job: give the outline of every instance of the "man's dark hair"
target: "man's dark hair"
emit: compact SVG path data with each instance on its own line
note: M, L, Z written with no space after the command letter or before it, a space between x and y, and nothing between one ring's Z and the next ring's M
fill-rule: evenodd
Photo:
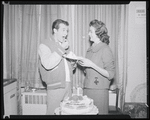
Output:
M52 34L54 34L54 29L58 29L57 30L59 29L59 24L61 24L61 23L67 26L69 26L69 23L68 22L61 19L58 19L54 21L52 25Z

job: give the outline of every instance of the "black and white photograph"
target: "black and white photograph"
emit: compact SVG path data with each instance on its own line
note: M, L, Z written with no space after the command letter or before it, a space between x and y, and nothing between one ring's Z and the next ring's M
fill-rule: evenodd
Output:
M57 118L62 119L97 119L104 118L119 119L123 118L130 119L149 118L149 106L148 55L148 47L147 49L149 38L149 1L90 1L86 2L78 1L71 2L67 1L62 2L50 1L2 1L1 4L1 35L2 41L1 46L2 59L1 66L2 75L1 84L1 118L4 119L10 118L21 119L27 118L38 119L53 119Z

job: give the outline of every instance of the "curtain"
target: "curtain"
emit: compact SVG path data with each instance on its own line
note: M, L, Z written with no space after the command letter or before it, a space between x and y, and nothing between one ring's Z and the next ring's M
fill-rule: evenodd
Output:
M128 30L127 32L128 26L128 5L121 5L119 8L119 32L117 38L118 36L117 44L116 42L117 46L118 51L117 49L118 55L116 56L117 58L117 72L118 70L117 74L118 82L117 80L118 85L117 83L119 90L119 104L118 102L119 107L123 110L123 108L125 101L125 96L127 81L127 67L128 65L127 60L128 54L127 56L128 50L127 52L128 48Z
M43 85L40 78L38 71L38 47L42 40L50 36L52 32L52 22L58 18L69 21L69 34L68 38L70 45L71 50L78 56L85 56L86 51L90 45L89 40L88 34L89 28L89 22L94 19L97 19L103 21L108 29L108 34L110 37L110 42L109 46L110 46L113 52L115 60L116 70L116 74L114 80L112 84L117 85L120 90L120 97L119 106L122 107L124 102L124 98L126 82L126 75L127 75L126 71L127 61L126 62L127 57L126 52L127 54L127 37L128 5L118 5L120 4L114 5L14 5L4 4L4 11L3 42L4 50L3 52L4 56L3 61L4 59L4 73L3 73L6 78L17 78L18 82L19 88L25 85L25 81L30 81L32 87L40 87ZM81 86L83 82L84 78L83 71L82 73L82 69L79 65L74 73L73 78L73 85L76 86L78 85Z
M20 55L21 61L21 75L20 80L21 78L23 82L29 80L31 85L29 86L34 86L35 80L36 80L37 64L37 51L38 43L37 45L38 39L38 19L38 11L37 6L33 5L34 6L28 5L26 6L21 6L22 14L22 18L21 25L22 29L21 38L21 57Z

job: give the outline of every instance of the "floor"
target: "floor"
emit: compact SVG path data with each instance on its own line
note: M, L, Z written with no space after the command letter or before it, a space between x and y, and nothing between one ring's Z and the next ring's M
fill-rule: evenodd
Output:
M123 119L121 118L126 119L124 118L128 119L132 119L131 118L128 114L124 114L121 110L121 109L118 108L116 111L116 109L114 110L110 110L108 115L106 116L102 116L102 118L106 118L115 119L113 118L118 119Z
M109 113L110 115L113 114L111 115L116 114L114 115L119 114L123 114L123 113L119 108L116 110L117 109L113 110L109 110Z

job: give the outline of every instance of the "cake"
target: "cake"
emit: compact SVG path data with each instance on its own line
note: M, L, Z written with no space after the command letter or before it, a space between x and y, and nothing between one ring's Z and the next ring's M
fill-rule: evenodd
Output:
M77 56L71 51L70 50L69 55L68 53L66 57L70 59L77 59Z
M93 101L94 100L90 98L85 95L84 96L81 94L73 94L72 96L67 98L60 103L59 112L59 114L64 115L83 115L90 114L95 115L93 114L98 114L98 110L96 106L94 105Z

